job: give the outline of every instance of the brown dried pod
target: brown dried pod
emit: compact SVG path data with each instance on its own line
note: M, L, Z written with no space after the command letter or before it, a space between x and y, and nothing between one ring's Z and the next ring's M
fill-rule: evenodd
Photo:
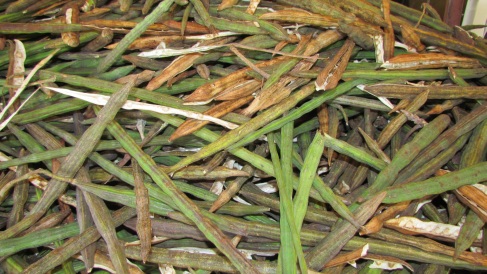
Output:
M355 43L351 39L347 39L345 43L339 51L320 73L317 78L315 82L316 90L328 90L334 88L338 83L344 71L352 53Z
M252 80L241 81L223 91L214 98L216 100L223 101L236 99L251 95L257 91L262 86L262 82L258 80L254 79L250 79Z
M247 96L238 99L226 101L220 103L212 107L203 113L212 116L215 117L221 117L230 112L238 108L252 100L254 98L251 96ZM190 134L196 131L206 125L209 121L204 121L192 119L189 119L179 126L174 133L170 136L169 141L172 141L176 139Z
M473 185L463 186L454 191L457 197L462 203L466 205L478 215L480 219L482 219L485 223L487 220L487 197L486 193L487 189L484 185L477 184Z
M246 13L253 14L254 14L260 2L260 0L250 0L249 3L249 5L246 11Z
M414 28L408 25L404 24L400 26L401 32L401 36L404 43L408 46L415 49L418 52L422 52L425 50L425 46L422 43L419 36L416 32Z
M421 235L436 239L452 242L454 242L458 236L460 230L460 226L458 226L447 224L435 222L426 222L421 220L414 217L399 217L401 218L391 219L384 222L384 226L401 232L408 235ZM481 239L481 233L476 242L479 243Z
M82 51L91 52L95 52L109 44L112 40L114 35L112 30L109 28L104 28L100 34L93 40L91 41L81 49Z
M7 73L6 81L9 88L9 93L12 98L15 94L24 81L25 68L24 64L27 56L25 47L23 43L19 40L15 39L14 41L8 40L9 46L9 58L10 60ZM20 106L20 102L16 100L13 105L15 109L11 109L12 111Z
M177 58L158 75L158 76L153 78L147 85L146 89L150 90L154 90L158 88L164 84L164 83L170 79L192 67L194 61L203 54L197 53L188 54L181 56Z
M237 4L238 2L238 0L224 0L218 5L217 10L219 11L229 8L230 8Z
M237 81L243 81L247 77L247 73L252 69L247 67L246 67L232 73L213 82L203 85L198 88L192 93L183 99L187 103L194 104L198 104L205 103L212 100L219 94L228 88L235 85ZM285 60L285 56L280 56L270 60L261 62L254 65L260 68L277 64Z
M290 77L283 77L276 83L263 90L258 94L253 102L245 109L242 112L243 115L250 116L259 110L265 109L269 107L278 103L284 99L289 96L292 91L302 85L306 84L310 80L294 77L288 76ZM309 70L313 65L317 59L317 54L314 59L303 59L291 70L292 72Z
M364 246L355 250L342 254L337 255L336 257L331 260L324 266L326 268L324 269L329 268L337 266L344 264L349 263L354 266L356 260L358 260L364 257L367 253L369 249L369 244L365 244Z
M480 62L476 59L465 57L454 56L446 55L438 53L426 53L422 54L405 54L394 57L385 63L381 65L381 67L389 70L406 69L415 69L438 68L454 67L459 68L477 68L481 67Z
M66 24L75 24L79 23L79 9L78 7L74 2L67 7L65 14L65 20ZM78 46L80 42L79 37L79 33L75 32L66 32L61 34L61 35L63 42L72 47L76 47Z
M310 12L306 10L295 8L291 9L287 9L279 10L274 12L266 13L260 16L259 19L268 20L272 20L288 22L302 24L308 24L313 26L322 27L338 27L338 20L332 17Z
M390 0L383 0L382 8L383 10L383 15L384 19L387 24L387 25L384 29L384 61L388 60L394 56L394 52L395 40L394 30L392 26L392 22L390 16Z
M455 26L453 30L453 37L462 42L473 46L475 45L475 41L471 35L469 33L459 26Z

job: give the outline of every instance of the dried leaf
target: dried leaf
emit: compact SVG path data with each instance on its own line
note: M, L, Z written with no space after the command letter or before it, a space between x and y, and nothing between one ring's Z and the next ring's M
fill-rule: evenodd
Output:
M344 11L357 17L357 21L363 21L375 27L386 27L387 24L383 18L379 16L378 9L372 6L372 4L366 1L362 0L326 0L334 5L340 8Z
M217 118L221 117L228 113L232 112L234 110L239 108L243 105L251 101L253 98L252 96L243 97L238 99L229 101L225 101L216 105L212 107L208 110L202 114ZM169 140L171 141L175 140L180 137L188 135L196 131L206 125L209 122L198 120L189 119L179 126L174 133L170 136Z
M320 73L317 78L315 82L316 90L328 90L334 88L338 83L347 65L348 61L350 57L355 44L351 39L347 39L345 43L339 51Z
M178 74L190 68L193 64L195 60L199 58L203 54L198 53L188 54L181 56L177 58L169 65L165 68L162 71L158 76L154 78L147 84L146 89L151 91L156 89L163 85L164 83Z
M126 12L128 12L131 6L133 1L131 0L118 0L118 1L120 5L120 10L125 13Z
M40 68L42 68L59 50L60 49L56 49L38 63L31 71L26 78L21 84L20 86L10 98L7 104L2 110L0 114L0 118L1 120L4 116L7 110L15 103L17 99L21 94L23 90L27 87L27 85ZM14 116L16 112L9 117L3 121L0 125L0 131L2 130ZM24 103L28 101L28 99L32 97L35 93L32 93L27 99ZM15 111L18 111L22 108L20 107Z
M217 95L214 99L224 101L229 100L233 100L245 97L253 94L262 86L262 82L258 80L254 79L250 79L252 80L248 80L236 83L236 84L226 89Z
M203 64L200 64L196 66L196 70L198 74L201 78L209 80L210 78L210 71L207 65Z
M390 4L391 0L383 0L382 3L382 8L384 20L387 25L384 29L384 42L383 46L384 52L384 61L387 61L394 56L394 52L395 40L394 30L392 26L392 22L390 16Z
M238 2L238 0L222 0L222 2L218 5L217 10L220 11L225 9L230 8L237 4Z
M382 227L384 222L392 218L393 218L408 207L410 203L409 201L405 201L405 202L398 203L387 207L386 209L379 214L375 216L362 228L359 235L363 235L372 234L380 231Z
M454 191L454 192L459 200L466 205L471 209L485 222L487 222L487 190L485 186L480 184L471 185L463 186Z
M318 119L320 126L320 131L323 135L325 133L329 134L329 119L328 106L325 104L324 104L319 107L318 115Z
M140 240L141 250L141 257L144 264L147 260L151 250L152 228L150 215L149 208L149 196L148 191L144 183L144 172L138 164L136 160L132 160L132 166L134 178L134 190L136 198L137 219L136 230Z
M389 70L408 69L442 68L450 67L463 68L477 68L481 66L478 60L466 57L462 57L446 55L438 53L426 53L424 54L405 54L397 56L392 58L388 61L381 65L381 67Z
M264 90L254 99L250 105L240 113L247 116L253 115L257 111L265 109L278 103L289 96L293 90L294 90L305 84L310 80L306 79L299 79L294 81L287 85L287 81L281 81Z
M367 255L369 248L369 244L367 244L363 246L363 247L347 253L338 255L327 263L324 267L329 268L337 266L343 264L348 263L355 267L356 267L356 265L355 261L362 258Z
M406 24L401 24L403 25L400 25L401 30L401 34L402 40L408 47L412 48L416 52L422 52L425 50L425 46L422 43L419 36L416 32L414 28Z
M9 39L10 49L9 53L10 57L10 61L6 79L7 79L7 84L9 87L9 93L10 97L13 97L16 91L21 85L24 80L24 74L25 72L24 63L26 59L26 53L25 48L23 44L20 40L15 39L13 44ZM18 107L18 103L16 107Z
M23 43L19 40L15 39L13 44L11 40L7 40L9 45L9 49L8 53L10 62L9 63L6 79L6 85L8 88L10 98L15 97L15 94L18 88L19 89L21 85L24 80L24 75L25 71L24 64L26 57L26 52ZM7 107L4 107L2 114L12 106L14 107L8 111L11 113L15 111L15 110L19 108L19 102L15 100L15 102L11 99Z
M421 220L414 217L402 217L395 219L391 219L383 223L387 227L408 235L423 235L428 237L445 241L454 242L458 236L460 230L460 226L453 225L434 222L426 222ZM482 234L480 232L477 241L480 242L482 238Z
M252 70L249 68L243 68L217 80L213 82L203 85L198 88L192 93L184 98L183 99L186 103L191 104L196 104L207 103L212 100L222 92L228 88L233 87L236 83L244 81L247 77L247 73ZM277 57L267 61L260 62L254 65L260 68L275 65L285 60L284 57Z
M261 69L256 66L241 53L233 46L229 46L230 50L236 55L249 67L254 71L258 73L263 77L266 79L268 79L270 75Z
M338 27L338 20L332 17L319 14L296 8L290 9L285 9L263 14L258 18L266 20L274 20L294 23L303 24L307 24L320 27Z

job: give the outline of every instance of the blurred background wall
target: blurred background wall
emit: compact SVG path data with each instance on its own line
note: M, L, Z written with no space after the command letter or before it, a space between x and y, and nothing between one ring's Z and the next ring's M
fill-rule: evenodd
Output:
M487 0L395 0L395 1L403 4L418 10L422 10L421 3L428 3L435 8L442 17L444 21L450 25L485 25L487 20ZM487 28L483 28L479 29L473 30L477 35L484 37L487 32Z

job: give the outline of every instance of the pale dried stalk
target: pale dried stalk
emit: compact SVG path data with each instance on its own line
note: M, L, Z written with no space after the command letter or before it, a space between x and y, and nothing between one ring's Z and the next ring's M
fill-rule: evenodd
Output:
M153 111L158 113L167 114L183 115L184 116L195 119L200 120L210 121L230 129L234 129L238 127L237 125L214 117L202 114L197 112L184 110L163 106L150 104L128 100L122 107L124 109L133 109ZM110 97L108 96L97 94L93 94L78 92L67 89L59 88L47 87L50 89L57 92L77 98L87 101L94 104L101 105L105 105Z

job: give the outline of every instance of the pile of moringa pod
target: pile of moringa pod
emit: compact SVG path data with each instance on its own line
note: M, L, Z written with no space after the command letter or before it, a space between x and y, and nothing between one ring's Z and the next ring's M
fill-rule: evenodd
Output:
M446 273L450 271L487 270L487 241L484 224L487 220L487 110L487 41L468 31L476 26L448 27L428 4L415 11L389 0L221 1L197 0L130 1L80 0L76 1L0 0L0 63L2 106L0 116L0 273L216 273Z

